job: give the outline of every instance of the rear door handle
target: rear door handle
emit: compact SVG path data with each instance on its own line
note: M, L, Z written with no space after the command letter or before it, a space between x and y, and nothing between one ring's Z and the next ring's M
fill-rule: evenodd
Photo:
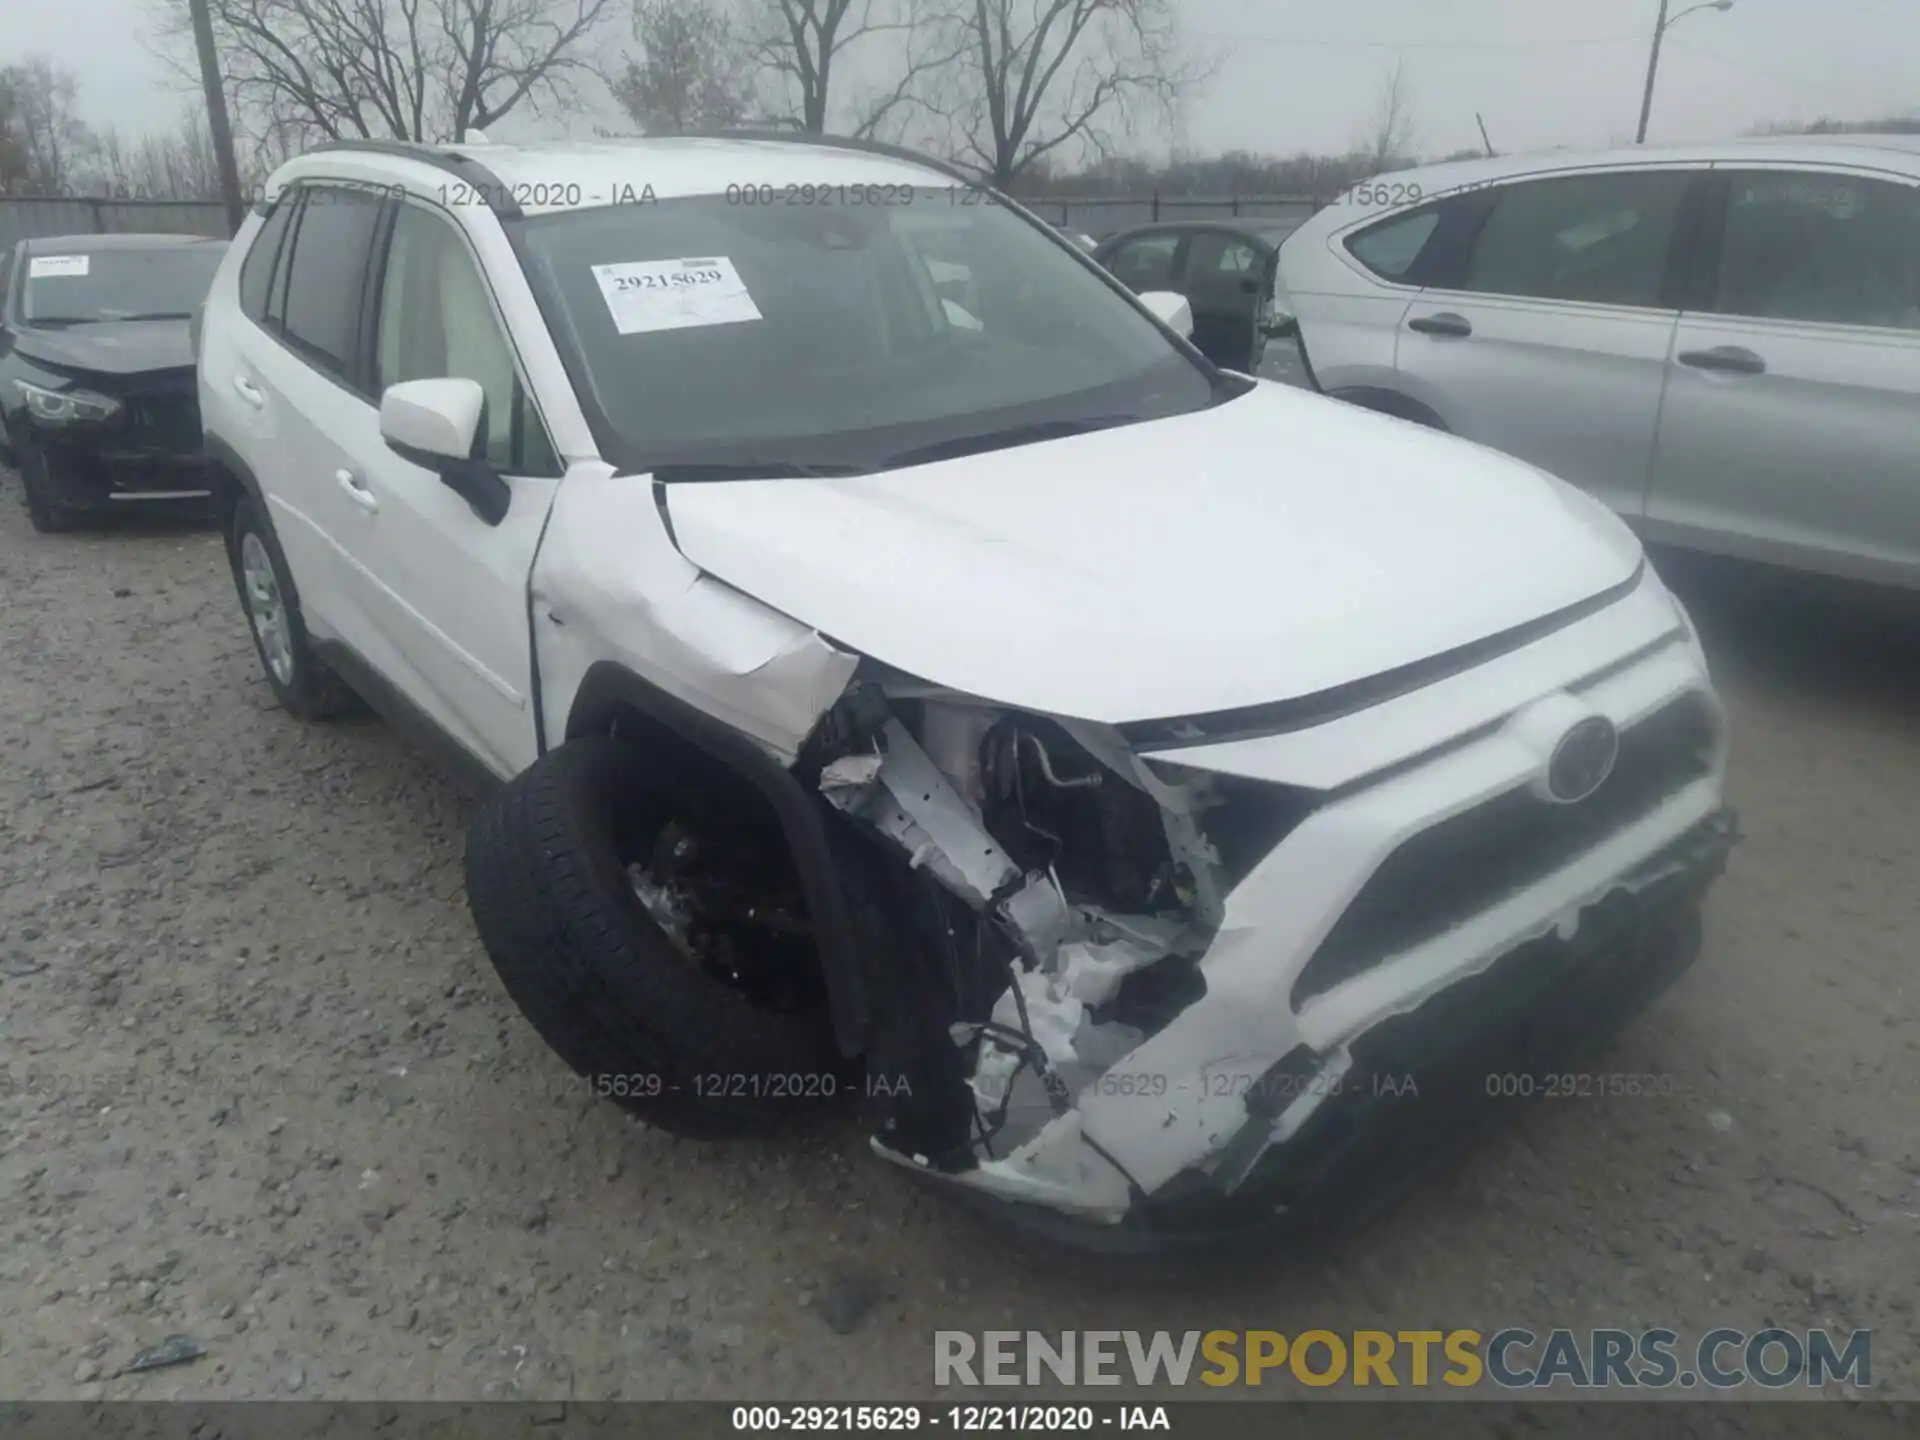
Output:
M1431 315L1416 317L1408 321L1408 328L1419 333L1458 338L1469 337L1473 332L1472 325L1465 317L1453 312L1442 312Z
M364 480L352 470L342 469L335 472L335 477L337 482L354 503L370 513L378 511L379 505L377 497L365 484Z
M1702 370L1727 373L1750 374L1764 373L1767 368L1765 360L1758 354L1744 347L1728 345L1699 350L1680 352L1675 358L1683 365Z
M263 408L266 402L266 395L247 378L241 375L235 375L232 379L232 387L242 400L255 409Z

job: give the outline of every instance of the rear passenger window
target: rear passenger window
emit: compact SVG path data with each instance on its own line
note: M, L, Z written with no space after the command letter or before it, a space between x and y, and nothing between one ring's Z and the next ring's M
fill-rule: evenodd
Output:
M1644 307L1658 307L1679 208L1690 177L1678 172L1631 172L1561 177L1500 187L1472 245L1461 289L1512 296Z
M385 196L371 191L327 186L309 187L293 237L284 295L283 337L316 367L343 379L351 373L368 255Z
M256 235L243 263L239 279L239 292L242 312L257 323L265 323L269 292L279 251L291 216L296 208L294 196L288 195L275 205Z
M1361 264L1381 278L1396 282L1407 275L1433 235L1438 225L1440 213L1437 208L1418 211L1386 219L1349 238L1347 248Z
M1816 171L1733 174L1713 311L1729 315L1920 331L1920 187Z

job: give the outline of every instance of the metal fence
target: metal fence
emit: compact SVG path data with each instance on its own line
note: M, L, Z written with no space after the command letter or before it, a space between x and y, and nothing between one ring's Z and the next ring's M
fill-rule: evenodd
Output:
M1239 218L1300 223L1325 205L1325 199L1303 194L1223 197L1163 196L1156 193L1146 196L1074 197L1020 197L1021 203L1048 221L1078 229L1098 239L1131 228L1163 221Z
M224 207L218 202L91 199L77 198L0 197L0 253L22 240L54 235L117 233L164 233L205 235L224 239L229 234Z

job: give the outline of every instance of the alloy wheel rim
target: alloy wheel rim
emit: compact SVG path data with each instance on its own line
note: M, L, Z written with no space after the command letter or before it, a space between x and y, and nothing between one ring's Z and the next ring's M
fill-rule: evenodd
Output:
M250 531L242 537L241 548L243 588L250 618L270 673L284 686L290 686L293 680L294 662L290 621L270 557L258 536Z

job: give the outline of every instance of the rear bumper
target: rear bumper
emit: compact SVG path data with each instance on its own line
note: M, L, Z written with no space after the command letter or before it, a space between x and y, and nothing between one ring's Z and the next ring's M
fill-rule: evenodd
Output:
M1697 957L1701 942L1699 907L1737 839L1734 814L1722 809L1693 827L1580 912L1570 937L1556 932L1528 941L1409 1011L1374 1025L1346 1046L1346 1068L1314 1068L1325 1057L1301 1054L1281 1082L1245 1098L1244 1144L1229 1143L1209 1170L1190 1169L1136 1202L1116 1224L953 1187L956 1198L1034 1246L1119 1258L1226 1259L1375 1212L1485 1129L1518 1111L1525 1097L1544 1096L1656 998ZM1309 1117L1281 1141L1269 1141L1280 1112L1308 1093L1320 1096ZM1252 1163L1231 1164L1236 1149Z

